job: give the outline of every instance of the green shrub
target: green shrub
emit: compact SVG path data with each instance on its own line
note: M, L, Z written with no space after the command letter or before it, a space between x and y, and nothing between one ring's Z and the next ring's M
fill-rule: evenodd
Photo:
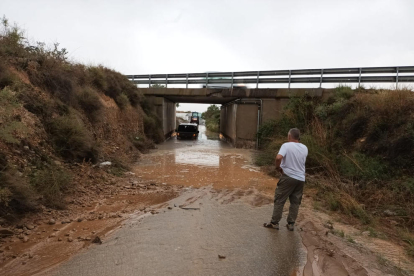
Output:
M205 124L207 129L210 131L215 132L219 132L220 130L220 108L216 105L210 105L207 109L206 111L201 114L201 118L205 120Z
M329 193L326 195L326 199L328 206L328 208L333 211L338 211L340 207L340 204L336 197L335 197L333 193Z
M43 202L46 206L63 209L65 205L63 198L64 191L68 189L71 182L70 174L61 168L57 166L49 166L37 171L35 171L31 177L31 183L35 188L43 197Z
M328 105L324 103L319 105L315 108L315 114L318 118L322 119L326 119L328 116Z
M36 193L28 183L23 178L15 176L15 171L10 168L7 161L6 156L0 152L0 216L8 220L13 220L17 219L16 215L24 214L28 212L34 211L38 209L38 205L36 201Z
M93 140L91 135L84 126L81 120L74 115L71 116L62 116L52 119L48 124L48 131L53 142L56 151L63 157L69 160L78 161L87 160L85 161L97 162L98 154L93 144Z
M11 121L13 122L10 122L0 126L0 140L1 140L7 143L14 144L18 144L21 142L15 137L14 133L20 132L24 132L26 129L24 125L20 122L16 121Z
M0 187L0 206L8 207L10 200L11 202L12 194L8 188L4 188ZM1 177L0 179L1 181Z
M318 198L322 200L324 204L329 210L334 211L338 211L347 215L352 216L360 220L364 224L368 224L372 222L372 218L365 210L362 205L358 203L355 199L348 194L335 188L335 189L329 186L324 186L318 194Z
M254 163L259 166L265 166L274 165L276 156L282 144L283 143L276 140L275 140L265 146L264 150L260 151L256 154L254 159Z
M89 67L88 70L89 75L92 83L98 90L105 91L107 90L107 84L105 76L104 71L105 70L103 66L99 66L97 67Z
M269 120L261 124L257 133L258 139L259 137L259 142L261 146L266 146L264 145L270 141L270 140L276 136L277 124L278 122L275 120Z
M11 26L10 25L6 17L1 18L1 22L0 39L0 56L7 58L11 56L20 57L25 57L26 51L24 43L25 43L25 39L22 31L17 25Z
M16 138L16 134L22 135L26 134L27 129L21 121L20 116L14 116L14 110L19 107L19 103L15 93L8 88L5 88L0 91L0 140L7 143L14 144L18 144L20 141Z
M122 161L116 158L114 158L110 160L112 164L109 168L108 166L108 172L114 175L119 177L123 175L124 175L124 173L131 170L129 166L125 165Z
M130 139L133 144L140 152L144 153L148 153L149 151L149 149L154 149L155 147L154 142L146 137L145 136L137 135L132 135L130 138Z
M164 141L164 136L160 119L154 114L150 114L149 116L144 116L144 132L146 136L154 142L157 143Z
M357 180L364 180L371 181L375 180L379 181L382 180L386 180L390 178L389 171L386 165L377 158L367 156L361 153L355 152L351 154L345 154L340 158L339 165L340 171L342 175L350 179Z
M150 115L148 114L154 113L154 106L147 97L143 97L142 102L141 100L140 105L145 114Z
M46 90L66 104L73 105L75 101L75 86L72 79L70 69L67 69L64 64L60 64L60 63L56 61L54 62L45 62L35 70L30 70L29 75L30 79L33 84Z
M330 231L332 232L330 233L334 233L333 234L342 238L346 237L345 236L345 234L343 230L338 230L334 229Z
M109 69L102 66L94 67L87 68L91 79L91 82L97 89L102 91L108 96L115 100L118 104L118 106L120 101L122 105L126 101L123 99L118 100L118 98L122 93L127 97L130 104L135 107L143 100L143 97L138 90L137 87L124 76L117 72ZM122 108L127 105L120 107Z
M120 95L116 97L116 102L120 109L124 109L130 104L129 99L126 94L122 93Z
M16 79L15 75L10 72L7 67L5 63L2 63L5 61L0 60L0 89L2 89L13 84L16 80Z
M343 99L349 99L354 96L354 92L350 86L346 86L340 85L334 89L334 94L336 98Z
M85 88L78 94L77 99L78 97L78 102L81 107L90 118L96 120L100 110L101 110L103 106L98 95L93 89L89 88Z

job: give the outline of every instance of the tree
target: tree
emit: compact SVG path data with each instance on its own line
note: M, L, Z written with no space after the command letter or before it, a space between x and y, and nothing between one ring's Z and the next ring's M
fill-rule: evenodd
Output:
M201 118L205 120L206 128L211 131L216 132L220 131L219 130L220 120L220 109L218 106L214 105L210 105L207 110L206 112L202 113Z
M207 119L212 117L216 114L220 115L220 110L218 106L214 105L210 105L207 110L208 111L203 112L201 116L201 118L207 120Z
M165 88L165 85L159 84L153 84L152 83L151 88Z

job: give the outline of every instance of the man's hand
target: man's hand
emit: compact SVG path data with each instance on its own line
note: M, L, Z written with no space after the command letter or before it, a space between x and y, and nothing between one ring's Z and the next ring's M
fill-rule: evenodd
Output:
M283 170L280 166L283 158L283 156L279 154L276 157L275 163L276 169L276 170L282 174L283 174Z
M279 173L283 174L283 169L281 167L277 167L276 169Z

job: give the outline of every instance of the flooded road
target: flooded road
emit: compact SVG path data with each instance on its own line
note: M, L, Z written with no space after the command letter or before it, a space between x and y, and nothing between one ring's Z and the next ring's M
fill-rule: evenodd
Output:
M306 252L303 247L301 238L298 232L290 232L282 227L280 231L265 228L261 225L270 219L272 208L272 197L277 181L261 172L251 161L251 151L233 148L225 142L219 140L218 135L206 132L204 126L200 126L200 137L196 140L178 140L174 137L158 147L156 151L144 156L132 171L144 181L152 181L157 185L174 185L183 187L181 195L157 207L157 212L143 214L139 211L131 217L120 230L115 231L102 245L94 245L54 270L43 275L279 275L301 275L306 261ZM281 226L286 223L282 219Z
M250 189L254 189L272 196L277 183L275 179L262 173L259 168L252 165L252 150L240 149L233 148L227 143L220 140L218 133L210 133L206 131L204 126L200 125L200 134L197 140L178 140L174 137L168 141L158 146L158 150L152 154L144 156L134 171L138 175L144 179L149 180L155 180L161 183L165 183L190 187L201 187L210 185L216 189L232 189L237 188Z

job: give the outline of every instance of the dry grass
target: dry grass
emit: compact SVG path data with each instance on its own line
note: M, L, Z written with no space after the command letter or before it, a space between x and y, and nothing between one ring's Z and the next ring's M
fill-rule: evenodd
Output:
M120 143L131 139L131 133L143 130L141 118L145 116L145 133L141 133L142 140L133 142L142 152L154 146L152 141L159 142L164 140L160 124L151 102L145 100L138 88L121 74L113 70L100 66L89 67L71 62L67 59L67 50L56 44L49 46L43 43L32 44L26 39L22 30L16 26L11 26L4 17L0 29L0 217L12 220L25 213L38 210L39 203L56 208L63 208L62 200L71 182L70 174L62 168L51 165L53 160L60 156L70 163L87 161L97 162L99 157L105 154L105 160L112 160L111 153L108 154L107 145L97 146L103 128L113 137L117 138L113 143ZM102 117L108 115L117 115L117 120L131 114L136 118L133 130L126 130L125 126L107 124ZM116 175L121 174L127 168L122 165L114 165L111 172ZM30 146L30 151L22 149L30 138L37 147ZM118 105L119 109L108 101L108 96ZM26 131L36 134L32 137L28 137ZM140 106L145 107L144 115ZM31 179L29 184L27 176Z
M77 96L78 103L92 121L96 121L99 119L100 113L103 107L97 92L93 89L89 87L86 87L80 91Z
M72 160L80 162L85 161L96 162L98 158L98 153L95 148L93 138L91 134L85 127L80 119L75 114L70 116L63 116L52 119L48 125L48 131L54 144L56 151L63 157L69 160Z
M414 160L414 104L414 92L406 90L397 91L387 90L364 90L354 91L345 87L339 87L331 98L326 103L310 98L292 98L287 106L284 115L280 120L263 125L259 136L265 148L255 161L260 165L273 165L274 158L289 129L296 126L304 132L301 140L308 148L307 173L319 175L321 184L313 184L321 192L317 195L328 209L341 212L359 218L363 224L371 222L373 212L381 217L384 210L391 210L397 214L389 219L397 221L399 225L413 229L414 225Z
M65 203L63 199L64 192L68 189L71 181L71 177L66 171L59 167L50 165L40 170L35 171L31 177L31 183L39 193L43 196L42 200L44 205L61 209L65 208Z

